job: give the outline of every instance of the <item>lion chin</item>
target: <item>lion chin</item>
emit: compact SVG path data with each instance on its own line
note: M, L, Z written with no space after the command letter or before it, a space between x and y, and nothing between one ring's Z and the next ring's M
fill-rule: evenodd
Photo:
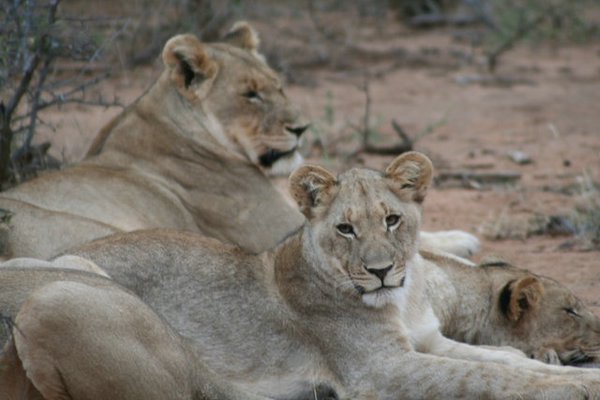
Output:
M402 285L397 287L382 287L374 291L369 292L362 295L362 302L371 307L378 308L383 307L388 304L397 304L402 296L403 290Z
M301 154L297 151L297 147L287 151L279 151L271 149L259 157L259 162L268 176L287 176L302 164L304 160Z

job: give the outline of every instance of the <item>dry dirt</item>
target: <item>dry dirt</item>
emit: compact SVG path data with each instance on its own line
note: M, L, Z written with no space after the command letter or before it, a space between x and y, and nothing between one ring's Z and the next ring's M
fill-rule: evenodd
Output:
M393 54L371 62L368 54L356 58L352 68L317 68L302 73L311 76L312 86L289 85L288 94L313 121L313 132L306 138L308 159L339 169L358 163L380 168L389 161L390 157L360 154L354 158L347 156L361 145L355 128L363 123L366 95L361 89L366 71L373 75L368 79L371 105L370 120L378 145L394 144L398 139L389 123L394 118L411 137L422 134L415 144L415 149L429 154L438 170L482 172L518 172L522 176L516 183L480 187L459 181L433 187L425 205L425 230L462 229L476 234L482 239L483 247L477 259L490 254L498 255L520 266L561 281L576 293L600 316L600 251L580 251L575 247L564 246L571 238L563 236L536 235L527 237L525 221L532 217L571 213L579 199L576 188L582 177L587 176L597 183L600 179L600 44L591 44L581 47L522 46L510 52L502 60L497 74L519 82L513 85L459 84L459 80L482 75L476 63L453 63L450 67L444 62L454 50L465 51L466 47L455 43L445 31L388 36L378 33L377 40L367 37L361 45L383 51L400 47L417 54L427 54L426 62L414 62L407 66ZM95 132L119 111L69 107L46 117L58 126L52 137L54 154L72 162L81 157ZM124 73L105 83L102 89L105 93L115 93L123 102L129 102L139 95L160 72L155 68L146 68ZM507 153L519 150L528 154L533 161L521 166L510 160ZM503 235L510 231L517 238L500 240L488 238L490 234ZM318 136L325 150L313 146ZM564 194L573 187L575 193Z

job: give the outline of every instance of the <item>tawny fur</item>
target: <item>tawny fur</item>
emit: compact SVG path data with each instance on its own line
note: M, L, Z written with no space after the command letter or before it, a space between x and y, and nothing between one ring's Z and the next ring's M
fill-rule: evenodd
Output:
M130 289L177 332L187 338L201 359L216 375L248 392L275 398L293 398L305 393L307 388L325 385L333 388L341 399L502 398L555 399L582 399L600 394L600 371L551 366L502 350L477 347L455 342L442 336L427 291L427 272L434 264L417 253L422 199L431 173L429 161L423 156L411 154L393 162L394 167L385 173L362 169L353 169L337 177L322 168L304 167L291 177L291 188L302 198L302 187L323 192L309 195L322 200L314 204L304 227L273 250L253 256L238 248L189 233L160 230L116 235L84 246L77 254L91 259L117 281ZM0 298L10 305L18 298L5 290L2 281L11 269L0 270ZM28 268L21 279L33 282L36 272ZM331 184L315 185L307 181L307 176Z
M2 272L0 280L3 292L0 301L2 312L12 314L15 327L0 356L0 398L4 400L89 400L153 400L172 399L189 400L246 399L267 400L262 397L243 392L217 376L203 364L195 348L179 335L161 318L136 296L113 282L100 276L71 269L42 268L34 269L31 265L27 267L8 267ZM34 271L36 276L19 283L19 288L11 284ZM10 311L18 302L19 312ZM13 297L8 307L6 301L9 296Z
M600 365L600 319L577 297L557 281L502 262L474 266L470 261L427 252L421 252L431 265L427 270L427 289L435 314L439 318L444 335L455 340L478 345L510 346L522 351L529 357L551 364L584 365ZM519 319L513 316L520 299L522 304L519 308ZM508 303L503 308L501 301ZM527 294L522 297L524 288ZM520 309L524 303L526 308Z

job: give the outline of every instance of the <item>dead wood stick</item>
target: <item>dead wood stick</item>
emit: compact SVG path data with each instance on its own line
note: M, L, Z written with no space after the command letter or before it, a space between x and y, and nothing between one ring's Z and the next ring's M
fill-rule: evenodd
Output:
M484 172L479 172L463 170L455 171L439 171L435 179L439 184L455 182L458 183L462 186L470 188L480 188L484 186L506 184L513 184L521 178L520 172L510 171Z

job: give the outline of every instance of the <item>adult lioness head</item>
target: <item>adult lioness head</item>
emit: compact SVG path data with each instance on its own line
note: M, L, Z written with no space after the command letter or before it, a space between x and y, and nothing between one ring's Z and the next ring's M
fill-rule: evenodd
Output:
M305 215L313 225L311 240L317 257L327 260L332 269L327 271L340 289L360 295L365 303L377 307L382 306L391 301L398 293L397 289L404 285L407 265L414 259L418 246L418 233L421 217L421 205L431 180L433 168L428 158L419 153L411 152L403 155L394 160L383 173L366 169L353 169L337 177L319 166L303 166L290 176L291 192Z
M493 278L496 289L496 305L491 311L490 321L493 329L492 338L494 343L507 344L521 349L533 358L553 364L577 365L589 363L600 364L600 319L587 308L580 299L559 283L549 278L536 275L501 262L481 265Z
M301 117L297 109L291 105L283 90L281 79L266 63L263 56L258 53L259 38L256 32L245 22L237 22L223 40L217 43L204 43L192 35L178 35L170 39L164 47L162 54L165 70L151 91L158 92L163 102L155 112L175 120L179 129L200 140L199 132L205 130L221 145L254 163L268 174L288 174L303 161L298 151L299 142L308 125ZM87 155L99 154L106 142L112 127L108 126L96 139Z

